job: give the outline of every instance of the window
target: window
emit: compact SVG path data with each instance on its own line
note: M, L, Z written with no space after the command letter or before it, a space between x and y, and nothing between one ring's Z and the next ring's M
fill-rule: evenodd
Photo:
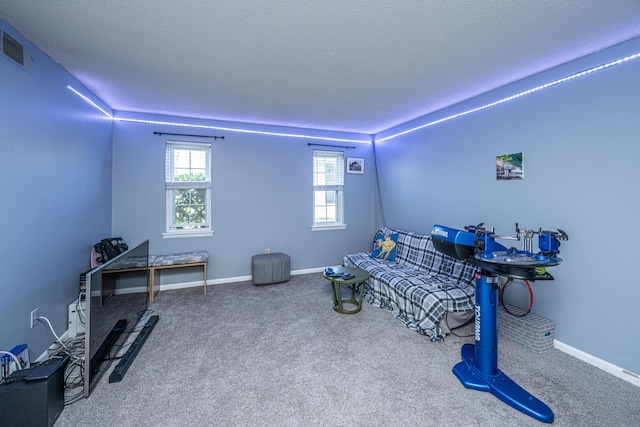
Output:
M313 155L313 198L314 204L313 225L313 229L325 229L344 228L343 217L343 198L344 176L344 156L342 152L314 150Z
M187 236L204 236L211 235L211 217L210 213L211 199L211 145L204 143L194 143L174 141L167 141L166 148L166 178L167 232L162 236L166 237Z

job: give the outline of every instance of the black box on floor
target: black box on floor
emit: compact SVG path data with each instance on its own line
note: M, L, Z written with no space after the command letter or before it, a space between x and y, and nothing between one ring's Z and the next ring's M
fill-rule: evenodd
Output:
M69 359L65 357L64 359L55 359L44 364L12 373L0 387L0 425L4 426L29 427L43 426L52 427L64 408L64 368Z

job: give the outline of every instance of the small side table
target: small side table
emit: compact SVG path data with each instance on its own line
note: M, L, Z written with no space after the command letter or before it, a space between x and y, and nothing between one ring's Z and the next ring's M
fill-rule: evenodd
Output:
M350 279L345 280L340 277L331 277L323 274L324 278L330 281L332 285L334 305L333 307L335 311L345 314L354 314L359 312L362 307L362 302L365 283L370 277L370 274L366 271L362 269L354 267L337 267L332 269L333 271L340 274L349 273L356 276ZM351 294L351 299L342 299L341 290L341 285L352 285ZM350 310L344 308L343 304L349 304L355 306L355 308ZM360 286L359 297L357 296L358 290Z

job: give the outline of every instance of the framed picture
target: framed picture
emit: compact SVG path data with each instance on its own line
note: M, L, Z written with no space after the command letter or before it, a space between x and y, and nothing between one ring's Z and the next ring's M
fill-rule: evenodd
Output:
M346 163L347 161L347 170L346 168L347 173L354 174L364 174L364 159L362 158L347 158Z
M519 153L508 154L496 156L496 180L524 180L524 171L523 152Z

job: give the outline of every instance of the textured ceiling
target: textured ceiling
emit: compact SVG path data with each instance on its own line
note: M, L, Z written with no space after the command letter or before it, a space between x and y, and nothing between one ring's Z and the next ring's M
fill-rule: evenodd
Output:
M0 0L0 16L70 72L112 108L118 110L367 133L375 133L544 70L640 35L640 0L348 0L278 0L246 1L144 0Z

